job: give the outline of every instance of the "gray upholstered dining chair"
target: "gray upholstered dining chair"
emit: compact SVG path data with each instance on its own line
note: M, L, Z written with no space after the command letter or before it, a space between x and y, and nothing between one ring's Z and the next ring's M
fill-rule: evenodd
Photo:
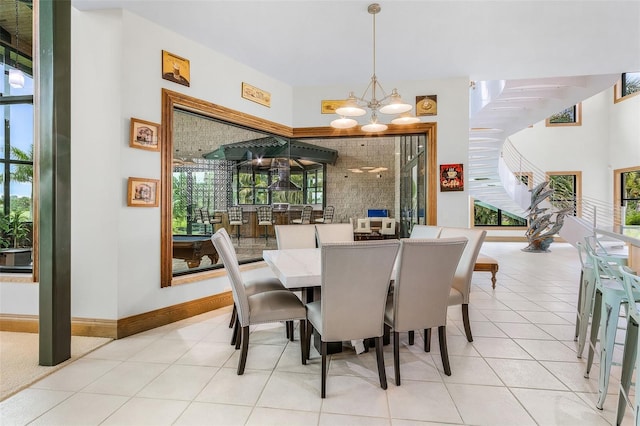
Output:
M331 243L322 243L321 248L321 286L322 296L321 300L306 304L308 325L306 343L309 345L312 328L320 334L322 363L321 374L321 398L326 397L327 363L327 342L345 341L371 338L375 338L379 378L381 387L386 390L387 385L382 346L382 337L384 333L384 312L392 270L400 243L396 240Z
M307 357L305 339L307 335L306 330L306 316L305 307L295 294L287 290L272 290L249 294L248 288L255 286L255 282L244 282L235 254L228 244L228 240L221 229L210 237L225 266L231 285L234 301L236 307L239 327L234 330L236 334L236 348L241 341L242 345L237 374L243 375L247 359L249 339L249 326L257 324L300 320L300 339L302 364L306 364Z
M423 329L425 334L425 351L428 350L426 343L430 337L431 327L438 327L441 358L446 376L451 374L446 341L446 327L448 300L458 262L467 243L467 239L463 237L458 238L414 239L402 239L397 261L393 292L388 296L385 313L385 322L393 331L395 385L400 385L400 374L399 333Z
M415 224L412 229L410 234L410 238L439 238L442 228L438 226L429 225L425 225Z
M275 225L275 231L277 243L278 250L287 249L316 248L316 236L315 225L309 224L306 225L299 225L295 226L291 225Z
M334 223L330 224L316 224L315 228L318 244L320 246L325 243L344 242L350 242L354 241L354 234L353 225L346 223Z
M440 238L462 237L466 237L468 242L464 250L457 267L449 299L449 306L461 305L462 309L462 316L466 337L469 342L473 341L470 325L468 307L470 295L472 276L477 258L486 235L486 231L466 228L443 227L440 233Z

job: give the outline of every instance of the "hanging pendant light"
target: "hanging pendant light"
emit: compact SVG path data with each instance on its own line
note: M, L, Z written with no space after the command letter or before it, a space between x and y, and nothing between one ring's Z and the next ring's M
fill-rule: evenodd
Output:
M23 88L25 83L25 78L23 73L18 67L19 45L19 21L18 0L15 0L15 11L16 23L15 30L16 52L16 58L14 64L14 69L9 69L9 83L12 88Z
M387 95L378 80L376 74L376 36L375 15L381 11L380 5L375 3L368 6L367 12L373 16L373 73L369 84L360 98L356 97L354 92L350 92L343 105L336 109L335 113L341 116L341 118L331 121L331 127L341 129L347 129L357 126L358 122L354 119L345 117L357 117L365 115L367 112L366 108L370 109L370 119L369 123L361 127L361 130L368 132L381 132L387 130L388 126L378 122L377 112L384 114L399 114L406 113L412 109L411 105L403 101L398 91L394 88L389 96ZM421 121L414 116L414 121L396 119L391 122L395 124L410 124ZM383 96L381 99L377 99L376 94L377 89L381 91ZM368 100L364 98L371 89L371 96Z

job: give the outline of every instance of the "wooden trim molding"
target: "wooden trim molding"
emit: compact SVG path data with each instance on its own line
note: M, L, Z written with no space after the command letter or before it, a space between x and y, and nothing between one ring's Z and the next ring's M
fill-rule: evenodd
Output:
M71 325L71 334L80 336L107 337L117 339L122 338L207 312L231 305L233 301L231 291L167 307L117 320L94 319L88 318L72 318ZM37 315L26 315L0 314L0 331L39 333L39 319Z
M164 287L193 281L193 279L172 276L172 231L171 226L172 202L172 162L174 149L173 144L173 112L176 108L261 131L292 138L309 138L393 136L425 133L427 142L427 170L428 182L426 198L427 202L426 222L430 225L437 225L437 193L438 185L437 154L437 123L423 123L407 126L389 125L388 131L375 135L357 129L339 130L328 127L291 128L277 123L256 117L199 99L166 89L162 89L161 147L161 197L160 201L161 215L161 263L160 286ZM197 275L205 279L203 275Z

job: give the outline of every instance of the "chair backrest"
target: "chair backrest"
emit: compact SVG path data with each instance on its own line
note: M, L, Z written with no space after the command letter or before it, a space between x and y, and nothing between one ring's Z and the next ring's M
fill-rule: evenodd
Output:
M458 264L467 243L467 237L457 237L453 238L413 239L401 239L401 245L398 256L393 294L393 326L395 331L401 332L442 326L446 325L447 310L450 291Z
M242 222L243 220L242 207L236 206L232 206L228 208L228 218L230 223L233 222Z
M353 228L351 224L343 223L334 223L330 224L316 224L315 227L317 238L318 246L327 243L346 242L350 242L354 241Z
M316 248L316 236L315 225L308 224L306 225L274 225L278 249L291 249Z
M272 222L272 208L269 206L259 206L257 209L257 218L260 225L260 222Z
M468 238L468 242L464 250L457 267L452 287L459 291L463 295L463 304L468 304L471 285L471 281L477 258L486 235L486 231L466 228L442 227L439 238L464 237Z
M323 213L323 223L331 223L333 219L335 208L334 210L334 206L326 206Z
M618 265L618 270L623 280L623 282L627 296L627 300L637 300L637 295L640 294L640 277L627 267L622 265ZM639 311L636 303L628 303L628 314L640 325L640 311Z
M194 207L193 210L193 218L195 223L203 223L203 219L202 212L201 208Z
M302 210L301 217L301 224L309 224L310 222L313 207L309 205L305 205Z
M379 240L374 241L335 243L326 243L321 246L322 302L321 308L322 320L322 341L341 341L383 336L384 311L393 267L400 244L398 240Z
M381 226L380 231L379 231L381 235L395 235L396 233L396 220L392 218L382 218Z
M231 284L234 301L238 314L238 318L241 326L249 325L249 306L243 280L235 252L230 242L231 241L225 230L222 228L215 233L211 237L212 242L224 265Z
M441 235L442 228L438 226L429 225L425 225L415 224L412 229L410 234L410 238L417 238L421 239L430 238L437 238Z

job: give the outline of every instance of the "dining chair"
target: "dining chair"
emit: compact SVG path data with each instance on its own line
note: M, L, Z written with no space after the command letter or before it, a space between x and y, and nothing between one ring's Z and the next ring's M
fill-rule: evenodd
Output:
M343 242L354 242L354 231L351 224L343 223L333 223L331 224L316 224L315 229L318 245L319 246L326 243Z
M327 342L333 342L375 338L375 343L380 384L383 389L387 389L387 383L383 355L384 313L391 274L400 243L398 240L378 240L378 241L323 243L321 247L321 283L322 299L306 304L308 322L306 344L309 345L311 333L314 329L319 333L321 341L321 397L326 398L327 367Z
M236 334L236 348L242 344L237 374L243 375L247 359L249 340L249 326L259 324L300 320L300 340L302 364L306 364L307 357L305 340L307 335L306 330L306 313L305 306L296 295L286 289L264 291L251 294L248 289L252 286L257 287L256 282L245 282L242 277L236 257L221 229L213 235L211 239L222 260L231 284L232 292L236 308L239 327L235 330Z
M620 315L620 308L622 304L634 303L636 300L640 300L640 294L634 292L633 299L629 299L625 290L621 273L616 262L612 262L610 258L598 255L592 246L586 244L587 255L589 256L594 267L595 275L595 290L587 365L584 377L588 379L593 362L598 335L600 340L599 349L600 358L598 388L599 396L596 407L602 410L606 398L615 345L615 340L618 327L618 319Z
M431 328L438 327L440 351L444 371L447 376L451 375L446 339L446 327L448 303L455 272L467 242L465 237L451 238L419 239L401 239L395 275L393 293L388 296L385 313L385 323L392 328L393 341L395 380L397 386L401 385L400 372L399 333L423 329L425 333L425 353L428 349L426 345L429 337Z
M635 426L640 426L640 393L636 383L635 397L632 402L629 391L635 368L636 376L640 371L640 357L638 357L640 342L638 338L638 334L640 326L640 304L636 303L630 303L627 308L627 327L626 331L622 364L620 387L616 424L621 426L627 404L631 406L633 411ZM629 300L633 299L634 294L640 294L640 277L625 266L618 266L622 278L625 291Z
M287 290L285 286L276 278L268 278L259 280L244 281L245 290L247 295L251 295L266 291L279 290ZM234 263L239 264L231 239L225 228L222 228L215 233L221 236L220 244L226 244L228 251L228 255ZM230 328L235 326L231 341L231 345L236 345L237 329L239 327L236 306L234 302L229 327Z
M247 223L248 221L244 219L242 207L238 206L232 206L228 208L228 215L229 225L235 227L237 240L239 245L240 239L240 230L242 225Z
M275 225L275 230L277 245L278 250L286 249L316 248L316 230L315 225L309 224L295 226L289 225Z
M462 237L466 237L468 242L464 250L457 267L449 298L449 306L461 305L463 322L466 337L469 342L473 341L470 324L468 308L471 286L471 282L474 269L477 258L486 235L486 231L466 228L442 227L440 234L440 238Z
M293 219L291 222L294 224L310 224L312 211L313 211L313 207L309 205L305 205L302 210L300 219Z
M257 209L257 214L258 226L264 226L264 231L265 241L268 242L268 226L274 226L273 219L273 215L271 206L259 206Z
M322 223L327 224L332 223L335 209L334 206L326 206L323 212L323 217L315 219L315 223Z
M438 226L429 225L425 225L415 224L412 229L410 234L410 238L439 238L442 228Z

